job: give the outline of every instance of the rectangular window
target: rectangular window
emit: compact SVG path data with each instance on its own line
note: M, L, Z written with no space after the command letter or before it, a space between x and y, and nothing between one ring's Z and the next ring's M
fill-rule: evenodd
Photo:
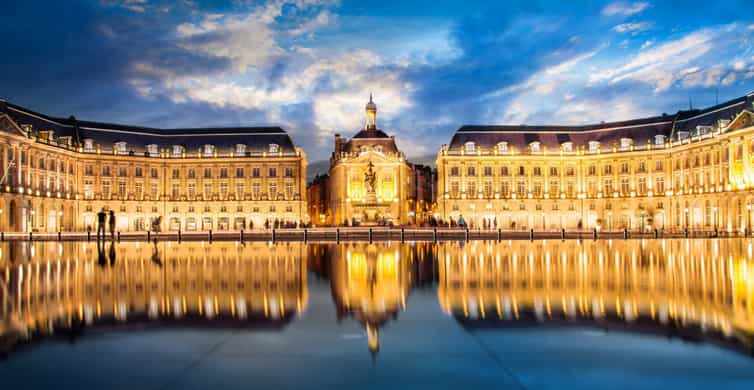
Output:
M452 181L450 187L450 196L453 198L458 198L459 196L459 183L456 181Z
M150 198L154 200L158 198L158 187L157 183L151 183L150 188Z
M173 183L172 185L171 196L173 200L177 200L179 197L179 187L180 189L179 183Z
M290 178L292 178L294 176L293 173L293 168L288 167L286 168L284 173L285 177Z
M277 199L277 194L278 196L277 189L277 183L273 182L269 183L269 199L273 200Z
M142 167L136 167L135 170L135 177L142 177L143 175L143 171Z
M244 168L236 168L236 178L243 178L244 176Z
M660 195L664 194L665 192L664 182L664 178L662 177L657 177L655 180L655 192Z
M207 179L212 177L212 172L211 168L205 168L204 171L204 178Z
M180 170L178 169L173 169L172 172L172 179L179 179L180 177Z
M139 182L138 182L136 183L135 184L135 192L136 198L137 200L141 200L143 196L143 183Z
M603 183L603 192L605 196L609 196L610 195L614 192L612 183L612 179L605 179Z
M269 168L269 177L277 177L277 169L273 167Z
M467 176L476 176L476 172L475 167L471 166L470 166L468 167L467 168Z
M492 176L492 167L490 166L486 166L483 168L483 172L484 176Z
M221 168L220 171L220 178L228 178L228 169L226 168Z
M507 166L503 166L502 168L501 166L501 176L509 176L509 168Z
M154 168L151 168L150 170L150 174L151 178L158 178L158 169Z
M252 184L252 196L254 200L258 200L260 198L261 190L261 186L259 182L255 182L253 183Z
M285 196L287 200L292 200L294 196L294 183L292 182L287 182L285 185Z
M243 199L244 195L244 183L242 182L237 182L236 185L236 195L238 199Z
M118 186L118 194L121 199L125 198L126 194L126 182L124 181L119 181Z
M252 177L256 178L260 177L260 168L256 167L252 169Z
M455 167L455 166L450 168L450 176L458 176L460 175L459 171L459 167Z

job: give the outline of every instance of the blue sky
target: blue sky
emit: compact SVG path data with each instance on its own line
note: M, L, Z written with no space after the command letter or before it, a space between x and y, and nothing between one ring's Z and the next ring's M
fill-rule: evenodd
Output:
M0 50L0 97L48 114L138 125L170 127L281 125L291 133L296 143L304 147L311 162L329 157L335 132L350 136L363 125L363 107L372 91L379 108L378 125L395 137L408 156L433 155L462 124L577 124L626 119L687 109L690 98L696 108L714 104L717 90L720 102L754 90L754 14L748 1L682 1L572 2L527 0L523 2L453 1L355 1L304 0L268 2L246 1L155 0L29 1L5 0L0 18Z

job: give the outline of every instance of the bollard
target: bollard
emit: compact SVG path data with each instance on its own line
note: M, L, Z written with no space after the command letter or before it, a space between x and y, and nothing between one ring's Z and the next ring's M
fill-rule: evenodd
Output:
M469 239L469 230L470 229L466 228L465 233L465 241L468 241Z
M151 241L151 231L148 230L147 233L147 241Z
M685 238L688 238L689 236L689 229L687 228L684 229L684 234Z
M530 230L530 241L533 241L534 239L534 230L532 227Z
M244 232L242 228L240 231L240 235L239 239L242 244L244 241Z
M5 241L5 234L4 232L0 232L0 241Z
M57 237L58 241L61 241L62 240L62 236L60 231L58 231Z
M33 241L32 232L29 232L29 241Z
M272 242L275 242L276 240L276 230L274 227L272 230L272 234L271 238Z
M372 228L369 228L368 233L368 238L370 243L372 243Z
M178 233L178 242L180 243L182 240L182 232L179 228Z
M405 240L405 229L403 228L401 228L400 237L400 241L403 243Z
M340 235L339 228L336 228L336 242L340 242Z
M497 234L497 240L498 242L501 241L502 236L501 229L498 229Z
M212 233L212 229L209 229L208 234L208 239L211 244L213 236Z
M308 237L308 235L306 227L303 232L304 236L303 241L306 243L308 239L307 235Z
M433 231L433 241L436 242L437 242L437 228L434 228Z
M593 240L597 240L597 231L596 226L593 230Z
M659 236L659 230L655 228L654 231L654 237L656 240Z
M626 228L624 228L623 237L624 239L628 239L628 229Z
M565 230L563 227L561 230L561 240L564 241L565 239Z
M89 231L87 231L87 240L90 241L91 241L91 232Z
M117 233L117 241L120 242L121 240L121 233L119 230Z

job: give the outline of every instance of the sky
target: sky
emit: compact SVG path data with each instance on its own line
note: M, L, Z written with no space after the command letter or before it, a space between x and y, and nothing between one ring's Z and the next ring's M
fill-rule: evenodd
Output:
M250 1L68 0L64 1L4 0L0 20L0 98L56 117L74 115L80 119L156 127L247 126L277 125L286 129L312 162L329 158L336 132L350 137L364 125L364 106L371 92L378 107L378 126L391 134L408 157L432 156L463 124L579 124L628 119L708 106L754 91L754 17L749 0L685 1L473 1L356 1L340 0Z

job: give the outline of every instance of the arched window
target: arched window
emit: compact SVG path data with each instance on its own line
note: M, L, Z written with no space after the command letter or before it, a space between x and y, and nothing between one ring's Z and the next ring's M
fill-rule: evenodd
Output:
M272 143L274 144L269 144L269 153L278 153L279 151L279 146L280 145Z
M471 141L465 143L465 153L471 154L476 153L476 146L475 142Z
M498 153L499 153L503 154L508 152L508 142L504 141L497 143L497 147Z
M203 152L204 156L212 156L214 153L214 149L215 149L214 145L209 144L205 144L207 145L204 145L204 150Z
M147 145L147 152L150 157L157 157L159 154L158 145L156 144L151 144Z
M239 156L243 156L246 154L247 146L244 144L236 144L235 153Z
M538 141L534 141L529 144L531 153L533 154L537 154L541 153L541 143Z
M589 152L592 153L597 153L600 149L600 142L598 141L589 141L588 144Z
M181 145L173 145L172 150L173 157L181 157L184 151L184 147Z

